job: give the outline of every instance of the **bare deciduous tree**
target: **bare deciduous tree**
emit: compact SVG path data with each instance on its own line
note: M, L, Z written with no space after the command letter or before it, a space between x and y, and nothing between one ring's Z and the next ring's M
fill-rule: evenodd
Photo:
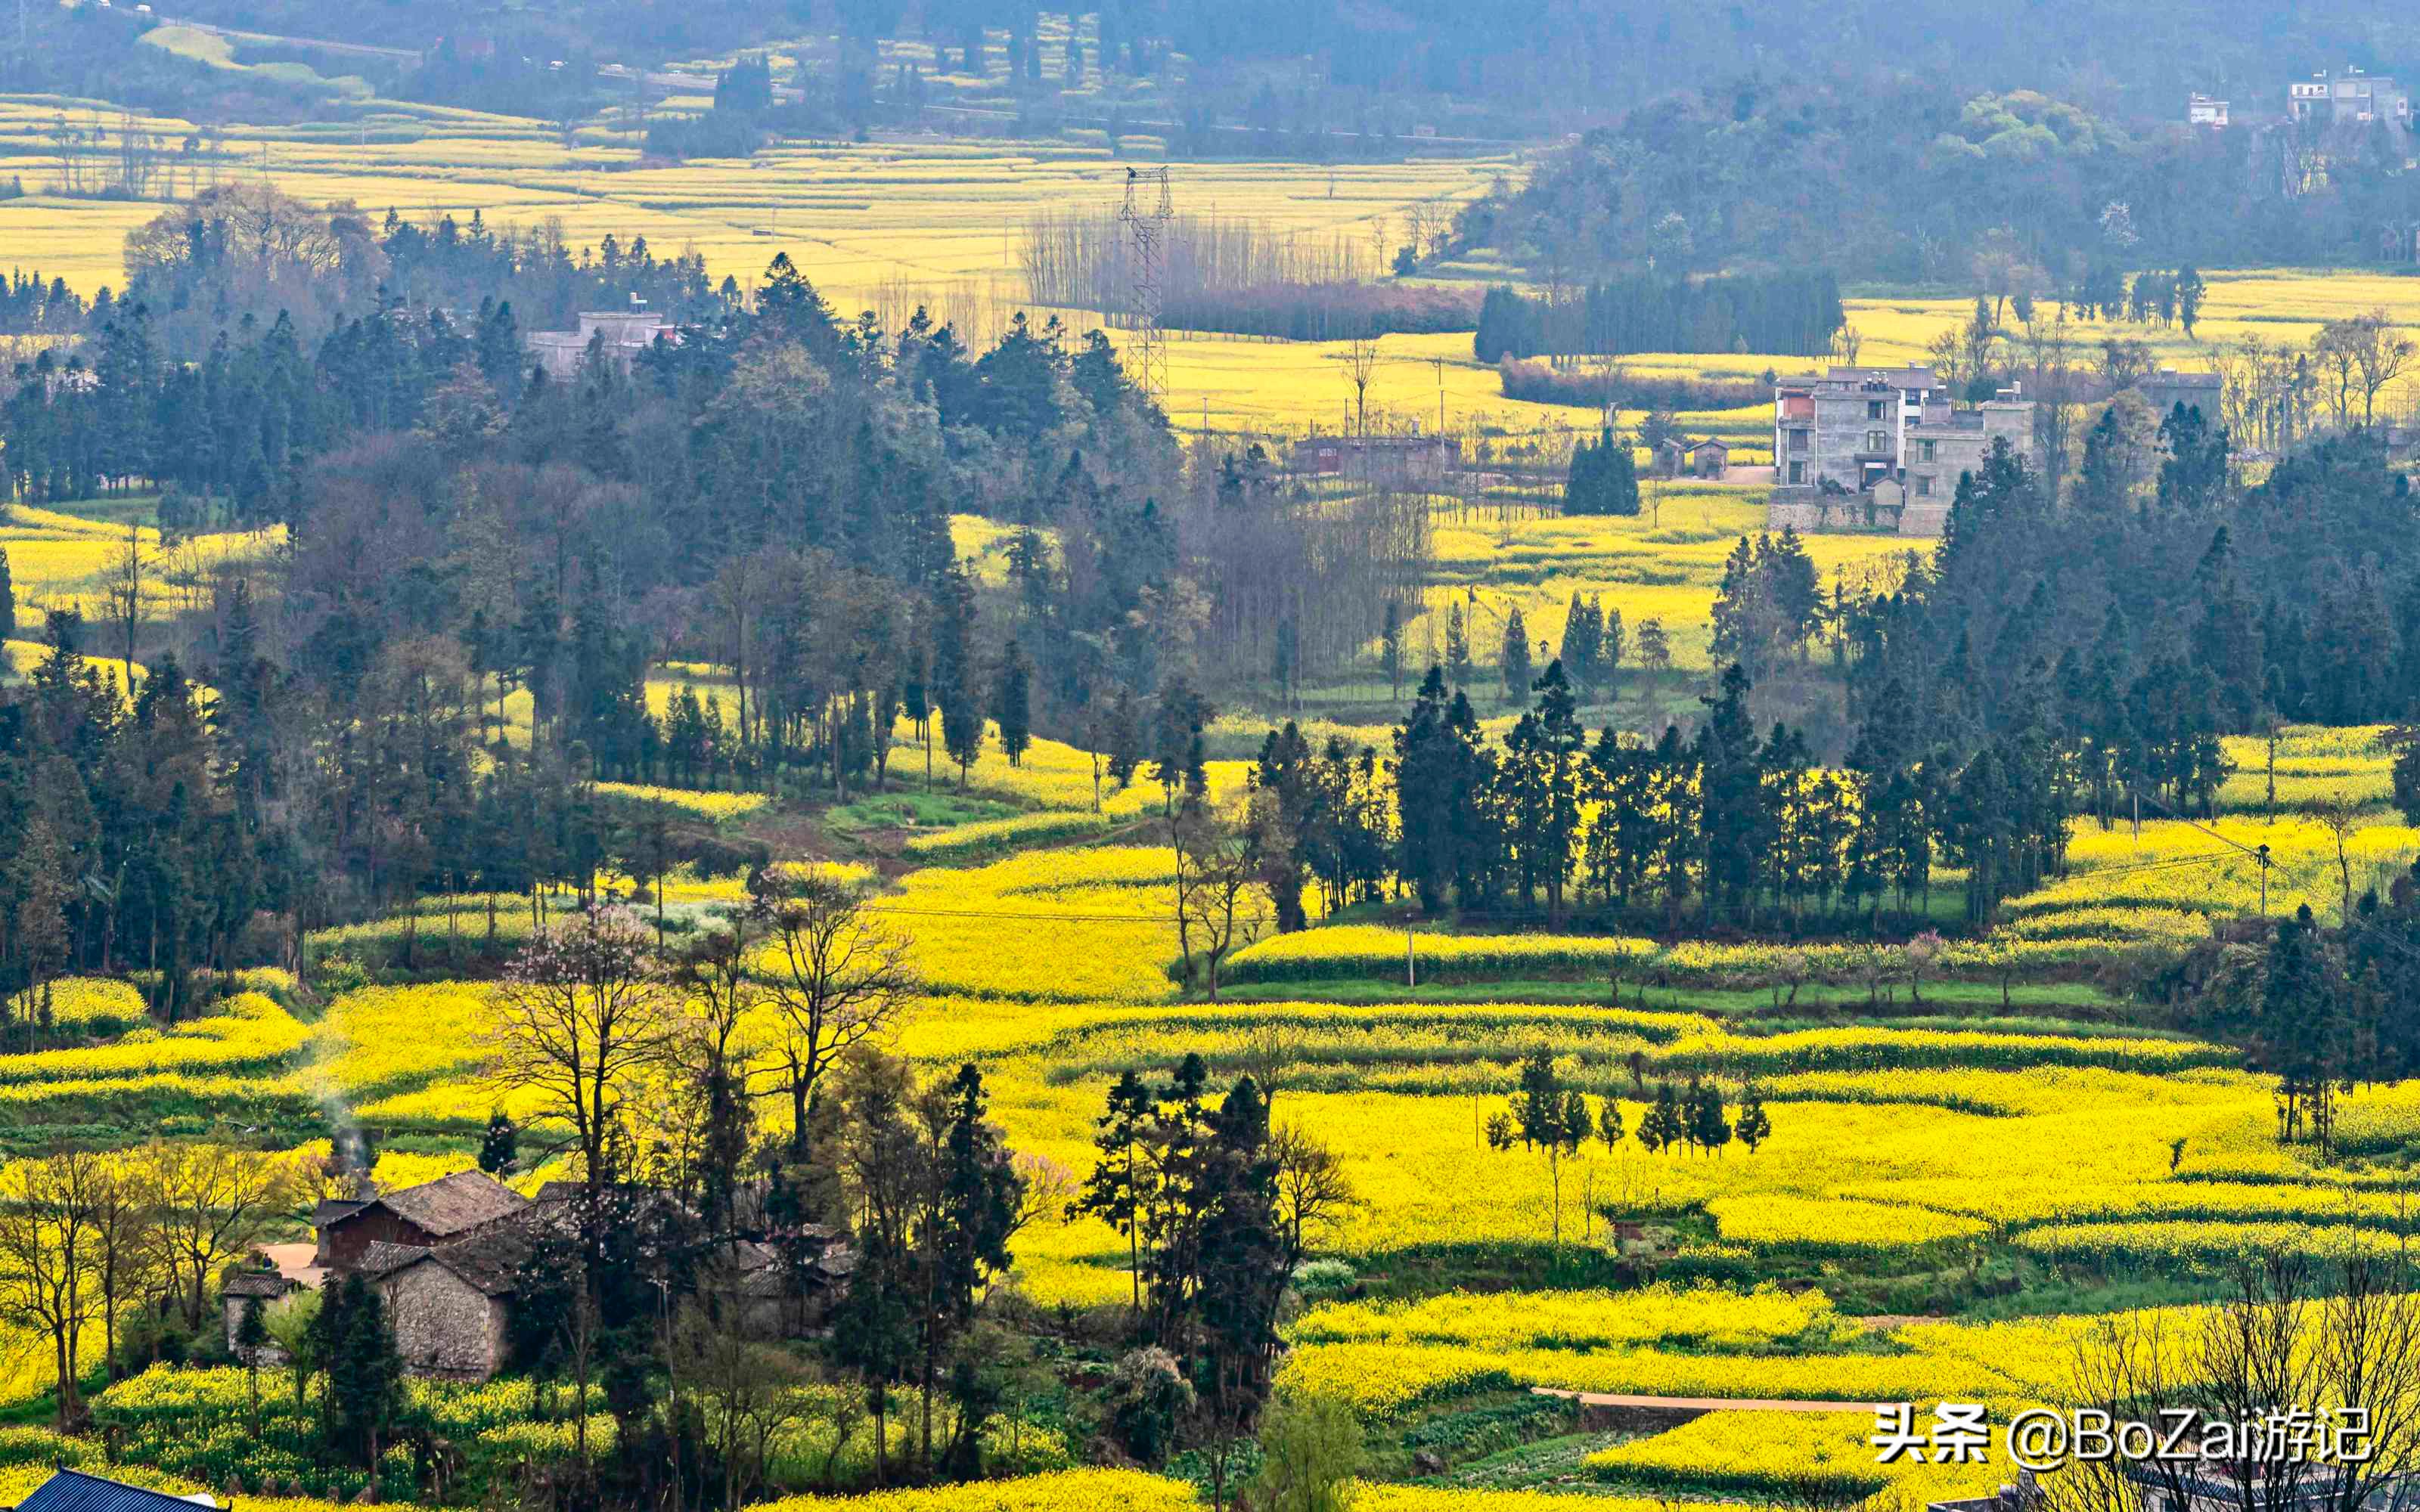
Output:
M1355 391L1357 432L1366 436L1368 427L1367 408L1367 392L1373 376L1379 354L1379 343L1375 334L1349 338L1342 360L1345 363L1349 381Z
M791 1102L793 1152L802 1158L807 1150L815 1088L835 1061L854 1046L892 1028L921 983L909 963L908 941L872 913L870 890L861 883L817 873L773 874L761 888L756 907L770 944L768 994L782 1024L778 1088Z
M40 1158L12 1163L0 1177L0 1317L45 1335L51 1342L57 1392L56 1421L63 1431L82 1420L80 1339L99 1310L101 1298L94 1239L94 1216L98 1192L106 1180L103 1155L64 1149Z
M1246 813L1222 814L1204 802L1187 802L1168 821L1175 864L1175 903L1181 951L1189 979L1197 957L1206 968L1206 990L1210 1000L1217 1001L1221 963L1233 949L1253 940L1273 918Z
M2239 1458L2078 1458L2039 1484L2046 1512L2145 1512L2153 1507L2208 1505L2207 1482L2226 1483L2237 1512L2362 1507L2377 1491L2420 1470L2420 1296L2408 1257L2350 1251L2319 1263L2275 1252L2238 1266L2226 1297L2206 1310L2141 1310L2099 1319L2077 1342L2065 1409L2105 1412L2115 1420L2192 1423L2188 1444L2202 1443L2204 1425L2270 1425L2295 1412L2342 1426L2347 1412L2366 1414L2366 1457L2246 1454Z
M1291 1124L1274 1130L1267 1147L1276 1167L1275 1212L1288 1273L1300 1264L1315 1239L1340 1225L1346 1213L1360 1204L1335 1153Z
M677 996L657 965L646 927L625 910L590 908L533 937L499 984L497 1022L489 1033L494 1058L489 1080L497 1094L532 1093L544 1116L559 1118L571 1128L592 1195L612 1180L609 1143L635 1078L668 1056L676 1026Z
M800 1361L768 1340L752 1313L737 1274L722 1267L703 1275L698 1298L684 1309L673 1332L672 1367L685 1385L704 1428L705 1439L723 1471L723 1505L743 1505L764 1482L772 1442L787 1427L811 1415L810 1372Z
M240 1149L225 1143L155 1140L134 1154L130 1174L155 1206L159 1241L171 1283L181 1296L188 1327L199 1328L209 1280L218 1267L246 1253L302 1198L304 1184L300 1167L288 1157Z

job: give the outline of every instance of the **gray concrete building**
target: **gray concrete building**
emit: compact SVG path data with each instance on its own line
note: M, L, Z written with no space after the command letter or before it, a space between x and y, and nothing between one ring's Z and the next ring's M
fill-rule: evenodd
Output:
M2412 124L2411 93L2392 76L2370 74L2358 68L2348 68L2342 74L2316 73L2310 81L2288 85L2288 116L2295 121L2316 120L2326 126L2350 126L2380 122L2407 131Z
M556 380L574 377L594 342L600 358L627 374L637 355L650 347L659 335L675 344L679 340L677 329L670 319L656 312L640 308L625 311L582 312L576 332L530 332L524 344L535 363Z
M2135 386L2155 414L2164 417L2180 404L2199 410L2205 421L2213 426L2224 423L2220 408L2223 381L2218 373L2163 368L2139 379Z
M1825 375L1785 378L1776 383L1775 405L1776 488L1768 504L1768 523L1776 530L1879 529L1919 537L1940 535L1961 473L1978 469L1994 442L2005 439L2021 456L2030 456L2034 406L2014 388L1974 409L1960 409L1931 367L1830 369Z

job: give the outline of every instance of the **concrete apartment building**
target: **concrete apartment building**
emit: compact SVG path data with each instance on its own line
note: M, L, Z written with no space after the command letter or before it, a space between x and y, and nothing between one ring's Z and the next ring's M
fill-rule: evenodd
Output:
M2348 68L2342 74L2317 73L2311 81L2288 85L2288 116L2294 121L2316 120L2326 126L2350 126L2380 121L2408 131L2412 125L2411 92L2390 76L2370 74L2357 68Z
M1889 529L1912 537L1941 534L1961 472L1978 469L1994 441L2005 439L2021 456L2030 456L2034 406L2014 388L1976 408L1960 409L1930 366L1896 368L1833 367L1824 375L1783 378L1776 386L1774 448L1776 486L1768 506L1768 522L1775 529Z
M524 344L535 363L556 380L573 378L594 340L603 360L628 374L636 356L649 347L659 335L677 344L679 332L668 317L642 307L624 311L581 312L577 331L528 332Z

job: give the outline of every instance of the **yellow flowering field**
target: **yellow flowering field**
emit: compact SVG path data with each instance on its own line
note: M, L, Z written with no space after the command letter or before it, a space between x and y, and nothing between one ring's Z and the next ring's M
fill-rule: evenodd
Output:
M345 994L331 1004L315 1028L309 1076L334 1095L349 1102L419 1088L449 1074L458 1074L483 1063L486 1052L480 1039L493 1020L490 990L479 983L439 983L403 987L370 987Z
M719 821L739 817L764 808L770 800L766 794L738 792L707 792L633 783L601 782L596 785L600 795L638 803L665 805L703 818Z
M209 1016L189 1020L164 1030L137 1027L102 1045L0 1056L0 1084L107 1079L166 1072L227 1072L282 1068L308 1039L308 1031L272 1000L247 992L213 1004Z
M1590 1289L1510 1294L1456 1292L1407 1302L1332 1303L1311 1309L1291 1327L1290 1337L1295 1343L1453 1344L1494 1349L1545 1348L1585 1351L1653 1344L1724 1352L1747 1352L1783 1341L1838 1343L1859 1336L1865 1330L1837 1313L1829 1298L1817 1289L1791 1294L1769 1285L1745 1292L1702 1285L1685 1287L1660 1283L1622 1292Z
M46 1000L54 1024L96 1028L117 1026L132 1026L145 1019L147 1011L141 993L132 983L111 979L68 978L50 983Z
M908 856L928 862L997 852L1026 844L1068 840L1102 834L1111 823L1105 815L1082 811L1046 810L1006 818L960 824L910 837L904 848Z
M1429 931L1404 932L1357 923L1269 936L1235 954L1225 976L1234 982L1282 982L1359 978L1404 979L1409 954L1418 979L1607 979L1618 966L1625 981L1707 987L1762 986L1782 979L1785 968L1803 972L1807 980L1854 982L1874 952L1864 946L1814 944L1789 947L1692 941L1665 946L1643 938L1536 933L1456 935ZM2022 969L2071 964L2101 941L2019 937L2013 947ZM1937 976L1983 975L1997 969L1995 956L1973 941L1949 941L1933 969ZM2048 916L2062 910L2043 903L2035 910ZM2195 924L2194 936L2207 933L2206 925Z
M1878 1464L1871 1441L1875 1424L1870 1413L1796 1413L1731 1412L1712 1413L1646 1439L1590 1455L1587 1463L1603 1479L1631 1486L1660 1486L1702 1492L1708 1489L1779 1499L1789 1496L1793 1487L1813 1481L1869 1495L1891 1489L1916 1503L1991 1493L2006 1472L1999 1465L1931 1465L1902 1458L1889 1465Z
M164 545L158 531L145 526L134 530L21 505L0 504L0 548L8 555L17 605L17 625L0 628L10 638L9 658L19 674L42 649L31 640L40 632L45 608L78 609L93 619L106 611L105 583L131 541L141 556L145 579L146 613L156 617L200 607L207 600L208 574L214 564L259 558L276 551L284 539L283 527L260 532L223 532L182 537L175 546ZM103 664L107 639L94 626L91 660Z

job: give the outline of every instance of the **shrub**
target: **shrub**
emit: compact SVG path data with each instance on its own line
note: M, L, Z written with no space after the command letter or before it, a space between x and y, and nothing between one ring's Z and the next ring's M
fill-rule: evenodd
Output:
M1306 1261L1296 1268L1292 1278L1292 1286L1297 1294L1307 1300L1324 1299L1343 1292L1357 1280L1357 1274L1353 1266L1345 1261L1331 1257Z
M1163 1349L1149 1347L1128 1352L1118 1361L1108 1389L1112 1427L1125 1446L1144 1463L1162 1463L1172 1446L1176 1426L1194 1404L1195 1393L1173 1356Z

